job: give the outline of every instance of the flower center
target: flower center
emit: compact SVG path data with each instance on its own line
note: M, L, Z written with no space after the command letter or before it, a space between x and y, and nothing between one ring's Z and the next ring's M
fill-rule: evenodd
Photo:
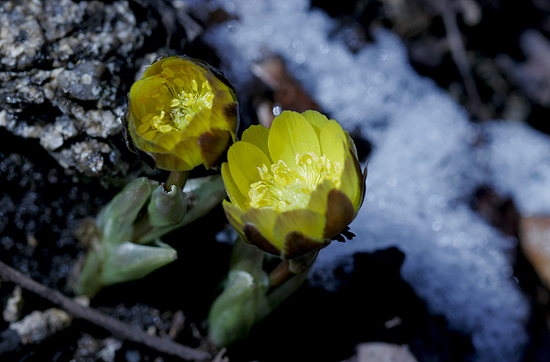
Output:
M188 126L195 114L204 109L212 109L214 94L209 83L200 72L197 72L199 82L195 79L188 80L194 75L190 75L188 69L181 66L181 69L172 67L163 69L162 73L154 77L154 80L164 85L160 87L160 92L152 93L148 94L156 101L156 110L161 113L149 113L143 118L138 130L146 139L151 140L155 137L157 133L167 133L173 130L182 131Z
M248 206L255 208L272 208L278 211L283 212L307 207L312 192L321 183L325 180L331 180L337 188L340 183L341 167L338 162L332 162L324 155L320 157L313 153L296 154L296 168L289 168L282 159L271 165L270 170L265 164L257 168L260 176L260 180L250 185Z

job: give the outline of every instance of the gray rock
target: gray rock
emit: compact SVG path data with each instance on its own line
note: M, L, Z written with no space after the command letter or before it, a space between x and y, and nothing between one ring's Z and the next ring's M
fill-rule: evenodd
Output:
M84 61L80 63L72 70L65 69L57 76L57 84L67 96L67 97L82 100L98 100L102 89L100 85L101 77L105 71L105 65L98 61Z
M3 10L0 14L0 62L6 69L15 70L21 70L29 68L34 62L45 42L44 34L37 19L37 16L41 10L40 6L35 2L27 2L22 5L15 5L11 2L7 2L2 6Z
M38 18L41 26L44 31L44 35L47 41L51 41L60 39L64 37L75 28L75 25L81 23L85 11L86 3L75 3L69 0L45 0L43 4L44 11L40 14Z
M0 3L0 126L18 136L38 139L41 146L48 152L71 174L76 172L91 177L111 178L125 175L130 166L119 161L123 151L116 148L125 145L120 141L121 123L119 119L124 111L129 84L122 84L122 79L131 80L141 62L137 55L147 38L158 24L154 17L139 23L127 1L115 1L108 3L97 1L80 2L68 0L35 0L31 1L8 1ZM136 157L136 167L142 167ZM129 76L122 75L123 71L129 72Z

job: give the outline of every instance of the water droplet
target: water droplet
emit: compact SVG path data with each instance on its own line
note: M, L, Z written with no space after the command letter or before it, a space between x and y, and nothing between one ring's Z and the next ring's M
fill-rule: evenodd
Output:
M483 246L487 244L488 240L486 236L484 235L482 235L477 238L478 245Z
M232 30L236 28L237 22L235 20L232 20L228 21L226 25L228 29Z
M232 2L226 2L224 6L225 11L229 13L233 12L235 9L235 4Z
M388 51L384 49L380 49L379 51L378 58L379 60L383 61L387 60L388 56Z
M394 178L390 178L389 180L388 178L387 184L391 187L395 187L397 183L397 180Z
M506 241L507 247L511 248L515 248L518 244L518 240L517 238L513 236L510 236L506 238Z
M506 266L502 269L502 273L507 277L512 277L514 272L514 269L510 266Z
M329 53L330 49L329 45L328 45L324 43L322 43L319 47L319 49L322 54L326 54Z
M283 110L282 107L278 106L276 106L272 108L273 115L277 116L281 114Z
M432 226L433 230L437 231L441 229L442 228L442 224L438 221L436 221L432 223Z
M375 96L378 94L378 88L374 86L372 86L368 88L367 91L368 96L374 97Z
M304 62L306 58L304 54L302 53L298 53L297 55L296 53L295 59L296 63L300 64L304 63Z

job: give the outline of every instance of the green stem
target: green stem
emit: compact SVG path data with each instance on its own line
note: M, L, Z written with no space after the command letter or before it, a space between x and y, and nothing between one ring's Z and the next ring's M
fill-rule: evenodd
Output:
M164 187L165 191L169 192L171 189L171 185L175 185L181 189L184 187L189 177L189 171L171 171L164 185Z
M269 275L269 289L272 290L276 288L282 284L296 274L290 271L289 264L288 260L282 260Z

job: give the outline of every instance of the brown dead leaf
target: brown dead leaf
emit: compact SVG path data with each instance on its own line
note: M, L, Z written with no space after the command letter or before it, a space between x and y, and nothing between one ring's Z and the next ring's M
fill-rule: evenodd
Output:
M533 216L531 217L521 217L519 221L519 242L523 252L533 267L546 288L550 289L550 216Z

